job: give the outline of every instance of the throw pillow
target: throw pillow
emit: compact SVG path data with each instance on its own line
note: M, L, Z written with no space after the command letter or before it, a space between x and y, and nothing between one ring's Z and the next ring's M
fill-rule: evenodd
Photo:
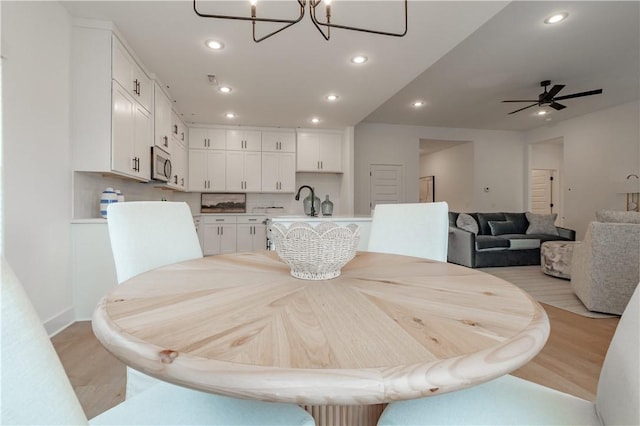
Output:
M547 215L541 214L536 214L529 212L525 213L527 219L529 222L529 226L527 229L526 234L542 234L553 235L558 236L559 234L557 228L556 230L555 222L557 215L556 213Z
M477 235L479 230L478 225L476 221L473 217L468 214L464 213L460 213L456 221L456 226L466 231L471 232Z
M488 223L490 227L492 236L495 236L507 234L517 234L516 225L511 221L506 221L489 221Z
M527 220L524 212L520 213L504 213L506 220L513 222L516 228L516 234L525 234L529 224Z
M640 224L640 213L632 211L623 211L601 210L597 210L596 213L596 221L600 222L617 223L625 223Z

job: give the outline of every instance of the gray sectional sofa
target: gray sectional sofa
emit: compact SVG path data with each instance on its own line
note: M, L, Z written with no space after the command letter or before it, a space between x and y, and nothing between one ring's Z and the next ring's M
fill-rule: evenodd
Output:
M540 264L540 246L544 241L560 240L575 241L575 231L553 225L556 215L535 215L528 213L493 212L487 213L465 213L449 212L448 262L473 268L488 267L533 265Z

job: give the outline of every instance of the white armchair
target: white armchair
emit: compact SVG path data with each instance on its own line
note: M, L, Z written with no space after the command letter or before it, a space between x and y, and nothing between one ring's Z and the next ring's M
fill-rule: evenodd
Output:
M575 245L573 252L571 264L571 285L574 292L583 303L588 310L616 314L622 314L640 279L640 213L632 212L599 211L595 214L597 220L590 223L585 234L583 241Z
M177 386L161 383L88 421L41 322L16 276L3 258L1 263L2 399L0 414L0 425L85 425L89 424L114 425L297 425L314 426L314 420L306 411L295 405L235 399L195 391Z

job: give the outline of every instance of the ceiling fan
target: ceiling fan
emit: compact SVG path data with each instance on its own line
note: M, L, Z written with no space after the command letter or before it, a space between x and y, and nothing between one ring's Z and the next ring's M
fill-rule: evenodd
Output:
M538 106L548 105L556 110L561 110L567 107L557 102L557 101L586 96L600 94L604 91L601 89L594 90L556 97L556 96L566 85L555 85L547 92L547 87L551 84L551 80L545 80L540 83L541 87L544 87L544 92L538 95L538 100L503 100L502 102L508 103L511 102L534 102L530 105L511 112L508 114L513 114L537 105Z

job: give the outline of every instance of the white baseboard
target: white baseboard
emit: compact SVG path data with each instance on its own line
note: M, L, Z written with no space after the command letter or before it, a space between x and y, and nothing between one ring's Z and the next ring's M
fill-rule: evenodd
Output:
M75 322L75 315L73 307L70 307L46 321L43 324L47 333L51 338L66 328L70 325Z

